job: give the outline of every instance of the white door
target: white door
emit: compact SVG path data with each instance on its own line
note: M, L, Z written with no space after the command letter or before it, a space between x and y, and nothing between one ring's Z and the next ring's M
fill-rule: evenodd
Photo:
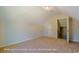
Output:
M69 42L72 38L72 33L73 35L72 30L72 18L71 17L67 17L67 42Z

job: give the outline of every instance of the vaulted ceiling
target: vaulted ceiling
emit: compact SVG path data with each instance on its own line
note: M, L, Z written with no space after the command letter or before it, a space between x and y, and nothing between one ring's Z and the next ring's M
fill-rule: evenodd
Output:
M15 19L15 21L20 20L18 21L23 20L21 21L26 20L28 22L29 21L36 22L40 22L40 23L44 21L42 20L46 20L47 18L47 20L51 17L60 13L58 10L59 9L54 8L53 10L49 11L45 10L42 6L36 7L38 6L32 6L28 7L30 6L25 7L27 6L23 7L24 6L20 7L22 6L16 7L12 6L14 7L8 6L9 7L5 6L4 7L0 7L0 13L1 11L0 15L4 18L10 20L8 19L12 20L13 18L13 22Z
M32 5L31 7L27 6L27 7L10 7L10 6L8 7L6 6L6 7L0 7L1 15L3 15L4 16L5 15L6 17L9 16L11 18L12 17L14 19L14 18L19 18L19 19L29 19L29 20L33 20L34 21L35 20L36 21L36 20L40 20L41 21L42 19L49 19L51 17L55 16L55 15L58 15L58 14L64 14L70 16L76 19L79 20L79 7L78 6L52 6L54 8L50 11L44 9L43 6L39 6L39 7L33 7ZM2 13L4 13L2 14ZM2 11L1 11L2 10ZM20 18L19 18L20 17ZM33 19L34 19L34 20ZM35 19L36 19L36 20Z
M60 12L64 14L72 17L78 20L79 20L79 6L57 6L57 8Z

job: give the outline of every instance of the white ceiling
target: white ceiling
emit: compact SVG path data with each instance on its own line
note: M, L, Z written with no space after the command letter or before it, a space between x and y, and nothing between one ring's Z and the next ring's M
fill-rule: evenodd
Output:
M53 16L57 15L61 13L62 14L68 15L72 17L77 19L78 21L79 19L79 7L77 6L52 6L53 8L53 10L49 11L46 10L41 7L42 6L36 7L32 7L34 6L28 7L29 6L25 7L9 7L5 6L7 7L3 7L3 10L1 12L3 11L3 13L7 13L9 16L15 16L16 17L17 15L20 16L22 19L22 16L26 18L27 20L27 18L30 19L39 19L37 20L41 19L39 20L44 19L48 19ZM0 11L2 8L2 7L0 7ZM11 15L9 15L9 14L10 14ZM16 15L15 15L15 14L16 14Z
M72 17L78 20L79 20L79 6L59 6L56 8L58 8L61 13L62 11L62 13Z

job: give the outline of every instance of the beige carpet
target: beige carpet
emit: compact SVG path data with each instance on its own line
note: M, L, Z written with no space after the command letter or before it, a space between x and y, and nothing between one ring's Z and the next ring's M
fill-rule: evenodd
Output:
M78 54L79 50L79 43L69 43L69 44L65 41L67 40L62 39L58 39L45 37L41 37L36 39L31 40L21 43L14 45L5 47L0 49L0 52L4 52L13 53L35 53L33 52L38 53L74 53L75 52L76 53L77 52Z

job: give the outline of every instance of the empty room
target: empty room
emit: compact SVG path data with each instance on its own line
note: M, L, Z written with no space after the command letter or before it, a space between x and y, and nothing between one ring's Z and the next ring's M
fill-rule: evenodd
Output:
M77 6L0 6L0 53L78 53L79 51L79 7Z

